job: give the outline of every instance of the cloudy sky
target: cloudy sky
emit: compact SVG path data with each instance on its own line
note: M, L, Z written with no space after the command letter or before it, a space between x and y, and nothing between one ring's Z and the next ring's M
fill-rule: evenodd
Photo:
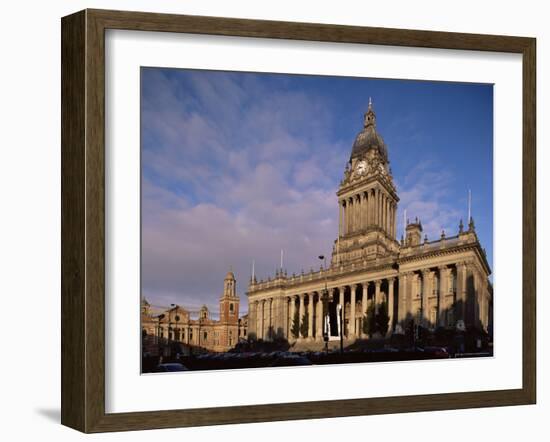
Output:
M317 255L329 254L338 229L338 208L335 194L371 96L377 116L377 128L386 142L399 197L398 232L401 237L404 208L409 218L420 217L429 239L436 239L444 228L448 236L457 234L460 217L466 221L468 188L472 190L472 210L479 236L492 264L492 194L493 96L492 85L269 74L142 68L141 95L142 179L142 293L153 305L165 306L175 302L194 311L205 303L216 313L225 275L231 266L236 275L242 315L247 310L245 293L254 259L257 278L264 278L274 273L280 261L280 251L284 248L284 266L290 273L319 267Z

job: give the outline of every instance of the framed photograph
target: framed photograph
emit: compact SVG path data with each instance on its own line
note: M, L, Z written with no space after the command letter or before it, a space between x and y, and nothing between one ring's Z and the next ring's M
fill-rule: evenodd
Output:
M62 18L62 423L84 432L114 431L528 404L536 400L535 39L530 38L97 10L87 10Z

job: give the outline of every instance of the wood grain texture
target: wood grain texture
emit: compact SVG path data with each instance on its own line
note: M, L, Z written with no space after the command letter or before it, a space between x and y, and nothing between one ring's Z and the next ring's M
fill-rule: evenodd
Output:
M85 360L85 286L85 196L84 192L85 164L84 156L86 123L85 118L85 58L83 50L85 38L84 28L85 22L85 12L80 12L64 19L62 30L62 74L61 83L62 120L61 137L62 145L61 168L61 221L62 243L61 283L62 297L61 308L62 328L61 339L62 359L61 364L62 390L61 423L79 429L85 428L85 384L84 375L86 367Z
M85 432L115 431L315 418L527 404L534 404L536 396L536 325L535 321L536 299L536 169L535 138L536 118L535 83L536 77L535 40L530 38L344 26L114 11L85 10L62 19L62 423ZM106 29L119 29L318 41L519 53L523 55L523 357L523 387L515 390L490 391L263 405L111 414L105 414L105 168L105 95L104 74L105 70L104 35Z

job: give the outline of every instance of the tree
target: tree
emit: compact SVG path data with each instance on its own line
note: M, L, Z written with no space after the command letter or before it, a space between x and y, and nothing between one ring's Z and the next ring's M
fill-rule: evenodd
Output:
M295 339L299 337L300 328L299 319L299 312L296 310L294 314L293 322L292 324L291 331L292 335Z
M304 313L300 327L300 333L302 337L307 337L308 335L309 320L307 314Z
M378 312L375 319L377 331L381 333L382 337L386 335L389 327L389 319L388 310L386 302L382 302L379 307Z
M367 307L366 313L364 317L363 324L363 333L369 336L369 339L374 334L376 330L375 315L375 309L373 303L370 303Z

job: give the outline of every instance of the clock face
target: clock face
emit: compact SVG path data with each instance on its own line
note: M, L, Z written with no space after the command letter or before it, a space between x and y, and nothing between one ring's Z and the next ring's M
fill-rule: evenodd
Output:
M361 161L357 164L356 169L357 173L360 174L364 174L367 168L367 165L365 161Z

